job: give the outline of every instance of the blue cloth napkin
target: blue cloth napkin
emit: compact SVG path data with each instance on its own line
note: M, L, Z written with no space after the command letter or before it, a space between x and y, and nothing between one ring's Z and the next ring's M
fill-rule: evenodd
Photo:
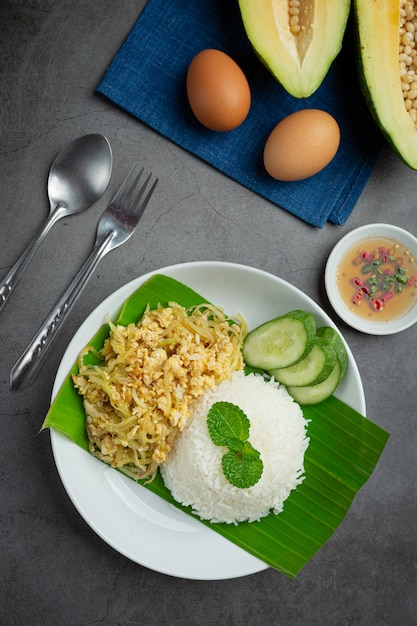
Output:
M300 100L288 95L257 58L244 31L237 0L149 0L130 33L97 87L97 91L166 137L248 188L315 227L323 227L326 221L341 225L347 220L371 174L382 148L382 138L371 118L359 89L353 44L348 33L344 47L318 91L309 98ZM341 145L333 162L318 174L304 181L287 183L278 182L269 177L263 167L262 158L264 145L271 131L280 120L292 112L304 108L318 108L330 112L339 123L341 130ZM248 79L253 94L250 114L242 125L229 133L218 133L205 129L195 119L188 104L185 87L186 72L193 57L204 48L218 48L229 54L241 67Z

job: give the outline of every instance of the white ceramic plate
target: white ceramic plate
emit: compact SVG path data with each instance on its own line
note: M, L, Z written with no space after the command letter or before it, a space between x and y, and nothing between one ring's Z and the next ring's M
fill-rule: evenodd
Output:
M156 571L177 577L204 580L229 579L251 574L267 569L267 565L152 493L94 458L57 431L51 430L51 437L53 453L60 477L71 500L84 519L99 536L120 553L137 563ZM69 345L58 370L53 390L53 399L81 350L105 321L107 315L115 319L124 300L155 273L165 274L179 280L224 309L231 316L241 312L251 329L270 319L293 309L303 309L313 313L319 325L336 326L317 304L292 285L266 272L241 265L218 262L197 262L170 266L140 277L120 288L93 311L80 328ZM359 373L351 352L346 345L349 356L348 373L337 391L338 397L348 403L365 416L366 409L363 389Z

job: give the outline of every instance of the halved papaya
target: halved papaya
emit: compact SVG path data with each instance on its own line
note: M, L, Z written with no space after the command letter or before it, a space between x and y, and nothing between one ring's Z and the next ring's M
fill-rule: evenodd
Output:
M325 77L333 61L340 51L350 9L351 0L239 0L239 5L245 31L254 49L267 68L278 80L287 92L297 98L308 97L318 89Z
M417 128L412 116L417 120L417 110L412 103L417 102L417 61L412 61L417 55L417 2L410 0L354 0L354 9L359 47L359 73L362 89L370 110L377 122L382 132L404 162L413 169L417 169ZM404 51L408 39L410 44L405 53ZM414 31L416 40L414 45Z

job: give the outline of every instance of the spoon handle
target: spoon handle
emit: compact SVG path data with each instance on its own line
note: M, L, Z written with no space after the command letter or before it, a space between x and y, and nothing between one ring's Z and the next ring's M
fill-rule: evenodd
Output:
M73 280L51 311L28 346L13 367L10 374L10 390L16 391L31 384L39 371L49 349L53 344L60 330L72 307L78 298L101 258L108 252L113 233L110 233L96 243L90 255Z
M63 216L65 210L63 206L58 205L46 220L36 236L32 240L25 250L7 274L0 283L0 312L6 304L24 271L42 242L55 222Z

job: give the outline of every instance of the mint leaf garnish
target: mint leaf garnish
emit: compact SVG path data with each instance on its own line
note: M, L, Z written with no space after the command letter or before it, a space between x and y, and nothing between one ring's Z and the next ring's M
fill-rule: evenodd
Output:
M246 441L249 436L249 432L250 424L249 420L243 411L237 406L229 402L221 401L213 404L208 414L207 423L211 439L215 445L231 447L228 443L235 439L242 441Z
M234 486L240 488L248 488L257 483L263 474L263 463L259 452L248 442L250 427L249 420L243 411L237 406L229 402L218 402L213 404L208 413L207 420L207 425L210 436L215 445L227 447L229 451L222 457L222 469L227 480Z
M241 488L248 488L256 484L262 476L263 470L263 463L260 457L260 453L252 447L249 442L244 442L244 453L236 453L232 451L227 452L222 458L222 466L223 472L230 483L236 487Z

